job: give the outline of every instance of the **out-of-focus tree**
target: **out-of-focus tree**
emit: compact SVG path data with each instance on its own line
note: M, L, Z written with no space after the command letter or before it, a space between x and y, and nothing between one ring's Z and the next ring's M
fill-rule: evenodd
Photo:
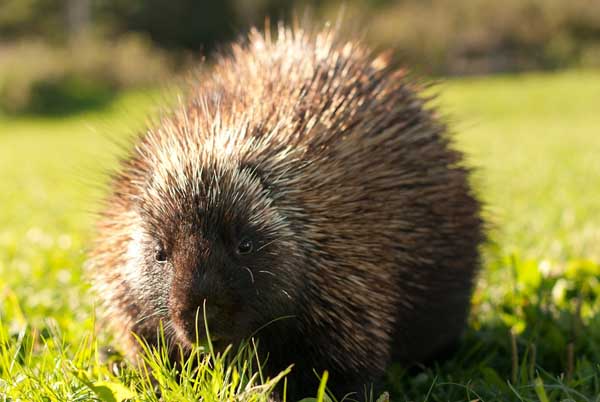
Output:
M172 49L210 49L218 42L230 39L243 31L253 24L261 25L267 15L276 20L288 19L294 8L300 8L308 4L317 9L324 0L172 0L168 1L160 0L0 0L0 42L5 42L24 37L35 37L60 43L77 36L85 31L113 35L118 35L133 31L145 33L157 44Z
M201 51L206 55L218 44L243 34L252 25L262 26L267 15L274 21L289 21L294 12L300 17L307 6L315 20L335 20L344 9L344 22L351 31L363 37L376 48L395 48L396 60L428 74L471 74L600 65L600 0L423 0L129 0L0 0L0 46L16 39L40 40L55 45L66 45L86 31L92 39L104 38L113 41L133 31L177 55L185 53L177 50Z
M307 3L306 0L225 0L218 1L210 0L180 0L167 2L163 0L97 0L97 11L101 24L109 28L114 32L135 31L147 33L156 44L173 49L210 50L216 43L230 39L244 31L252 24L262 24L267 15L277 19L288 19L294 7Z
M5 42L26 37L39 37L52 42L61 42L75 38L91 28L92 20L91 10L92 0L0 0L0 41Z
M147 33L154 42L167 47L196 49L205 44L209 45L221 39L225 39L233 35L237 27L236 14L231 0L214 1L210 0L179 0L175 1L153 0L102 0L97 2L97 9L100 21L116 32L135 31Z
M72 40L85 34L90 30L91 20L91 0L68 0L66 4L66 10L69 35Z
M7 41L26 36L40 36L52 41L60 41L65 39L67 34L64 28L66 20L65 8L65 4L64 0L0 0L0 41Z

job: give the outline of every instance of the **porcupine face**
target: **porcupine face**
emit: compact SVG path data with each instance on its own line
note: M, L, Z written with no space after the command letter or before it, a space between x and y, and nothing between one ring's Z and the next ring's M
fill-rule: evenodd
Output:
M290 264L294 264L292 236L263 183L252 167L244 167L235 162L221 161L217 163L201 162L202 168L195 163L182 163L154 172L141 190L140 200L136 207L140 217L140 239L133 239L134 249L142 249L143 260L141 270L146 278L140 281L144 285L138 289L146 303L153 306L150 311L160 311L166 334L184 347L205 336L204 317L205 313L211 337L218 349L249 337L269 322L294 313L295 293L285 272Z

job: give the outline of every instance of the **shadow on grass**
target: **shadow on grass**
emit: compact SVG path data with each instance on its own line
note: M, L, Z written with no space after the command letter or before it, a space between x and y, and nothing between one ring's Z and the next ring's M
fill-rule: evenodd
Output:
M588 261L573 261L548 269L546 261L523 261L511 256L497 263L511 278L504 281L495 280L486 289L476 293L470 325L456 352L448 360L435 362L430 365L407 369L396 365L389 370L388 385L394 401L582 401L600 401L600 317L597 313L600 308L599 264ZM495 292L490 291L490 287L497 287Z
M118 95L117 89L113 86L99 80L91 80L84 77L66 76L53 80L46 80L35 82L30 89L29 96L26 102L21 105L8 104L9 99L0 99L0 108L8 115L28 117L62 117L95 110L101 110L107 107Z

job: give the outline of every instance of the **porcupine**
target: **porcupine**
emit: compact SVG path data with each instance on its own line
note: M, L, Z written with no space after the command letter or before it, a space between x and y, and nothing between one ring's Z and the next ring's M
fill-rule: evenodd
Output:
M157 328L163 323L168 340L186 350L196 341L196 329L207 324L217 349L250 337L258 338L260 352L268 355L267 370L271 375L294 363L288 387L290 398L314 394L316 373L330 370L329 388L337 395L361 390L364 385L379 381L391 361L409 364L426 360L456 341L463 331L479 260L478 247L483 238L480 206L469 184L470 170L464 166L462 154L453 147L445 124L422 94L421 86L403 70L392 67L385 56L375 56L358 41L343 41L333 28L313 34L300 29L279 28L277 38L252 30L247 39L232 45L230 53L219 56L213 68L200 76L185 98L136 140L135 147L120 165L112 181L106 207L99 220L97 241L92 253L92 276L111 325L132 358L139 349L132 333L156 343Z

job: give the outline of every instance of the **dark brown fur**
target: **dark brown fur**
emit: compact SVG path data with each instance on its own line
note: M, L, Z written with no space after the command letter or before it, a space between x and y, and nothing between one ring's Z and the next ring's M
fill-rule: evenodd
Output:
M428 108L405 73L389 67L384 57L374 57L358 43L341 41L329 30L316 34L280 29L277 40L252 32L246 44L234 44L231 55L221 58L210 74L202 77L186 101L141 137L114 180L108 206L99 223L99 233L92 264L96 290L104 302L107 317L132 356L137 353L132 331L153 342L161 320L171 341L186 347L193 342L196 313L206 300L208 325L220 344L236 343L258 331L261 349L269 353L268 369L273 373L295 362L290 386L293 398L315 394L314 371L330 370L330 386L339 396L380 379L390 360L410 363L429 359L460 336L467 315L482 234L479 205L468 185L468 170L461 165L462 155L450 147L444 126ZM253 252L244 253L243 238L250 240Z

